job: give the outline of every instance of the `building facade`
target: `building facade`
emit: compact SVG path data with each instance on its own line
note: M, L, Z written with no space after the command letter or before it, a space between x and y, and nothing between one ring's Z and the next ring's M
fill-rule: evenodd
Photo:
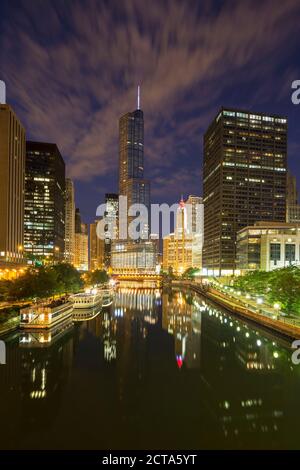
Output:
M140 235L137 240L131 240L128 233L128 228L135 216L128 216L128 211L122 210L121 202L119 200L118 215L119 226L125 226L127 230L127 237L124 237L122 233L118 232L118 240L113 242L110 249L111 255L111 268L114 273L134 273L138 274L147 273L155 273L157 268L157 244L149 238L149 234L150 220L149 216L150 210L150 182L144 176L144 117L143 112L140 108L138 98L138 105L135 111L127 113L120 118L119 123L119 196L127 196L127 210L134 204L143 204L147 210L147 216L144 221L140 224Z
M25 131L22 125L10 106L2 103L0 106L0 216L1 220L0 227L0 263L23 263L24 232L24 187L25 165Z
M52 260L52 259L61 260L64 258L65 245L65 164L56 144L50 143L27 141L26 146L25 200L24 243L24 249L28 256Z
M97 236L97 225L98 221L97 220L89 226L90 230L89 234L90 238L89 240L90 244L90 267L91 271L100 269L101 270L105 268L105 241Z
M298 201L298 193L297 188L296 177L294 176L288 171L287 176L287 188L286 211L286 222L289 223L296 224L300 223L300 205Z
M74 266L77 270L82 271L88 271L89 267L89 257L88 228L88 224L82 223L81 218L80 212L78 208L76 208L75 213L75 249Z
M253 226L246 227L239 231L237 235L237 269L241 274L251 270L259 270L270 271L277 268L287 267L293 265L300 266L300 224L276 223L259 222Z
M122 242L121 240L112 243L111 260L111 265L113 273L118 274L157 274L158 267L157 266L157 244L151 240L139 242L131 241Z
M147 208L149 214L150 204L150 181L144 178L144 115L142 109L136 109L135 111L127 113L120 118L119 123L119 192L120 196L127 196L128 209L132 204L144 204ZM146 236L149 232L149 216L141 230ZM125 214L119 213L120 220L126 220L128 225L132 219Z
M176 214L175 231L167 236L163 237L163 270L167 272L171 270L176 274L181 274L189 268L192 267L192 235L188 229L189 222L188 221L188 212L183 198L181 198Z
M287 119L281 116L222 108L209 127L204 137L204 164L203 168L204 214L204 234L203 265L207 274L217 275L234 273L236 266L236 233L244 227L253 225L256 221L273 221L284 222L286 218L286 183L287 161Z
M65 261L71 264L74 264L75 256L75 197L74 184L71 179L67 178L65 184L66 189L65 192Z
M192 238L192 266L201 270L202 268L202 257L204 237L204 209L203 198L195 195L190 195L186 201L186 207L191 208L189 217L191 218L188 230L191 234Z
M111 254L112 244L113 240L117 240L118 236L118 222L119 200L119 195L115 193L105 193L105 199L106 209L104 214L106 225L105 224L104 257L104 265L106 269L111 269Z

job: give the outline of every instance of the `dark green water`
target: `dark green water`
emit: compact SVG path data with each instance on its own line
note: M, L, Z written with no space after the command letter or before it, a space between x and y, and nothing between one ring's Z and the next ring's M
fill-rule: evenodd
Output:
M205 303L203 299L190 292L120 289L113 304L91 321L67 325L64 331L50 341L42 343L15 333L6 339L7 365L0 365L0 394L1 412L0 449L135 449L300 448L299 428L300 416L300 366L292 366L289 344L274 336L259 330Z

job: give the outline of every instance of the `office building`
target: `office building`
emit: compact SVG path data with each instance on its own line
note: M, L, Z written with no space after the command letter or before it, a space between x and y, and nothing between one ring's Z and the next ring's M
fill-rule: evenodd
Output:
M44 260L62 260L64 257L65 245L65 164L56 144L50 143L27 141L26 146L25 198L24 245L24 249L28 256Z
M300 205L298 201L298 193L297 188L296 177L294 176L288 171L287 174L287 186L286 209L286 222L289 223L296 224L300 223Z
M167 236L163 237L163 267L164 271L172 271L177 274L181 274L189 268L192 267L192 235L188 229L191 224L187 217L192 213L188 213L184 200L181 198L177 209L175 225L175 231Z
M106 269L111 269L111 252L112 244L113 240L117 240L118 236L118 221L119 199L119 195L115 193L106 193L105 196L105 200L106 208L104 216L106 224L105 226L104 255L104 265Z
M96 270L100 269L101 270L105 268L105 241L97 236L97 225L98 221L96 220L94 223L90 224L90 270Z
M149 240L140 242L130 241L122 242L123 241L112 242L111 261L111 266L114 274L158 274L157 255L156 245L155 241Z
M82 271L87 271L89 268L89 256L88 235L88 224L82 223L81 216L80 212L78 208L76 208L75 215L75 250L74 265L77 270Z
M65 183L66 187L65 193L65 261L71 264L74 264L75 254L75 199L74 184L71 179L67 178Z
M0 267L6 265L6 263L15 263L19 264L23 262L24 228L24 186L25 164L25 132L23 127L18 118L10 106L6 104L0 104L0 217L1 221L0 226Z
M134 204L143 204L146 208L148 212L147 217L140 227L140 235L137 240L131 240L128 235L125 238L119 230L118 234L118 241L113 242L111 246L111 267L114 273L155 273L157 268L157 243L149 238L149 233L150 221L149 217L150 207L150 182L144 176L144 117L143 112L140 108L139 89L138 91L138 98L137 109L122 116L119 122L119 196L127 196L127 205L128 209ZM125 225L126 229L135 216L128 216L127 212L123 211L119 203L118 212L119 227Z
M252 226L246 227L240 230L237 235L237 270L240 274L252 270L259 270L270 271L277 268L287 267L293 265L300 266L300 225L275 222L259 222Z
M128 208L134 204L144 204L149 212L150 206L150 181L144 178L144 117L143 112L140 108L139 95L137 108L134 112L129 112L122 116L119 121L119 194L127 197ZM149 216L148 219L140 231L146 236L149 232ZM128 225L132 218L120 213L119 215L121 219L126 219Z
M286 218L286 182L287 160L287 120L281 116L222 108L210 125L204 137L204 165L203 169L204 197L204 237L203 262L206 274L214 275L231 274L235 272L236 248L236 233L244 227L253 225L256 221L273 221L284 222Z
M192 240L192 266L201 270L202 268L202 256L204 236L204 209L203 198L195 195L190 195L186 201L186 207L191 209L189 213L190 221L189 225L188 230L191 234Z

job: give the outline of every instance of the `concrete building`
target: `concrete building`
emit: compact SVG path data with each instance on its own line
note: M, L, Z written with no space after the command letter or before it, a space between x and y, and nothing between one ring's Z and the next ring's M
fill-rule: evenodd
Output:
M171 268L175 274L181 274L188 268L192 267L192 236L188 230L188 215L184 200L181 198L177 209L175 225L175 231L167 236L163 238L163 270L168 272Z
M252 226L246 227L239 231L237 235L237 273L243 273L252 270L259 270L270 271L277 268L281 268L293 265L300 265L300 225L275 222L259 222Z
M80 212L78 208L76 208L75 215L75 254L74 265L77 270L82 271L87 271L89 268L89 256L88 235L88 224L82 223L81 218Z
M75 256L75 199L74 184L71 179L67 178L66 181L65 209L65 261L71 264L74 264Z
M90 224L90 270L105 269L105 240L98 238L97 233L97 225L98 221L96 220L94 223Z
M19 264L23 262L24 232L24 195L25 161L25 130L14 112L10 106L6 104L0 104L0 221L0 261L3 266L6 263L14 263Z
M287 187L286 210L286 222L294 224L300 224L300 205L298 201L298 195L296 177L294 176L288 171L287 176Z
M204 197L204 234L203 263L206 273L212 275L220 275L233 274L236 268L236 233L244 227L251 226L258 221L269 221L286 222L286 183L287 161L287 119L281 116L262 113L257 113L228 108L222 108L213 120L204 136L204 165L203 169Z
M190 226L188 229L191 234L192 238L192 266L196 268L202 269L202 257L204 238L204 209L203 198L198 196L190 195L186 201L186 207L191 208L190 215Z
M112 243L111 261L111 265L113 273L120 274L157 274L158 267L157 260L157 244L151 240L139 242L131 241L126 241L122 242L121 240Z
M119 195L115 193L106 193L105 198L106 208L104 216L106 224L105 227L106 228L105 233L104 256L104 264L106 269L111 269L111 258L112 242L118 239L118 226L119 204Z

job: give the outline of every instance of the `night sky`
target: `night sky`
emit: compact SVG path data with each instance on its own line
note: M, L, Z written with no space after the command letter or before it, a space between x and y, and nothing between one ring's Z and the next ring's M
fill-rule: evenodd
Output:
M141 104L145 118L145 176L151 178L153 202L177 202L181 194L202 194L201 170L202 164L202 138L206 127L222 105L257 111L281 114L289 118L289 166L300 182L300 170L298 162L300 155L300 107L291 103L291 82L300 78L300 0L225 1L161 0L97 0L66 1L60 0L0 0L0 79L5 80L7 87L7 102L12 105L25 127L28 139L56 142L66 162L67 174L75 180L76 200L85 222L94 220L97 205L103 202L105 192L117 192L118 166L118 118L123 114L136 108L136 87L141 84Z

